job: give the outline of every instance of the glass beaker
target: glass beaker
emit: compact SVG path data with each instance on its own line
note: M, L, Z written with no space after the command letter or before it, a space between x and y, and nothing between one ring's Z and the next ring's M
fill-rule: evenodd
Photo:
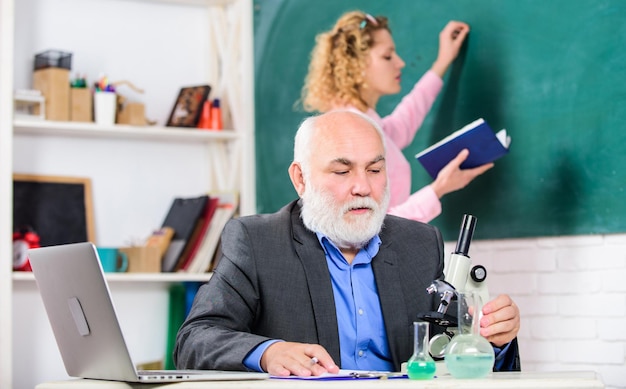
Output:
M485 376L492 371L495 359L494 351L492 346L485 338L480 335L480 319L482 311L482 302L479 295L473 291L466 293L457 293L458 321L458 333L454 336L446 347L444 359L446 367L452 376L456 378L480 378Z
M428 352L429 332L429 323L424 321L418 321L413 323L414 325L414 350L413 354L407 363L407 373L410 379L421 380L433 379L436 369L435 362Z

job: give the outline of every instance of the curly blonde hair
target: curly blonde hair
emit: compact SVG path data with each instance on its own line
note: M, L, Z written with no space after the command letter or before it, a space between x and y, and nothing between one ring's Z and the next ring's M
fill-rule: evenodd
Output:
M311 60L302 93L301 99L305 110L309 112L313 111L326 112L338 106L352 105L365 113L368 107L361 95L361 89L365 83L364 75L370 48L374 45L373 32L382 29L390 31L386 17L380 16L375 17L360 11L351 11L342 15L331 30L317 35L316 44L311 54Z

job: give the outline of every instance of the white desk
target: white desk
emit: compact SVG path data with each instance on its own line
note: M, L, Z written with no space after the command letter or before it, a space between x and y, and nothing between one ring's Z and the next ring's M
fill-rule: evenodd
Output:
M44 383L36 386L36 389L102 389L109 388L113 389L148 388L179 389L217 388L234 389L247 389L292 388L298 389L333 388L349 389L354 388L362 389L431 388L499 388L565 388L569 389L584 388L605 388L597 372L584 371L582 372L517 372L495 373L484 379L470 380L457 380L449 376L445 376L426 381L419 381L404 379L379 380L361 379L333 381L321 380L292 380L272 379L256 381L230 381L208 382L195 382L168 384L134 384L130 383L81 379Z

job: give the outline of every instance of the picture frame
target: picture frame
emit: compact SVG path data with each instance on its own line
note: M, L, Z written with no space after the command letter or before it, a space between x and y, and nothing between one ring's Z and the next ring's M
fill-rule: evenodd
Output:
M207 99L212 87L208 85L200 85L196 86L190 86L181 88L166 125L169 127L196 127L200 117L204 103Z
M96 243L91 178L27 174L13 174L13 231L29 227L40 237L40 246L47 246L88 241Z

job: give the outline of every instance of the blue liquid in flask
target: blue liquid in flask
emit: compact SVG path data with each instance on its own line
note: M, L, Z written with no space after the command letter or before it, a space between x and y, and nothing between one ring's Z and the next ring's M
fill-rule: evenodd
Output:
M447 368L451 375L456 378L480 378L485 376L492 371L494 360L494 356L490 354L484 354L474 354L446 355L445 362Z
M419 321L414 323L414 353L408 361L407 364L407 374L410 379L417 380L427 380L433 378L436 370L435 362L429 354L427 350L429 335L429 322Z
M485 338L480 335L480 312L482 312L482 303L479 295L473 292L466 293L458 293L458 316L458 334L454 336L446 347L444 360L447 368L450 374L455 378L464 378L464 379L484 377L491 372L494 364L495 358L493 347ZM478 313L473 316L472 313Z
M423 380L431 379L435 376L436 366L434 360L427 361L421 360L409 360L407 364L407 373L410 379Z

